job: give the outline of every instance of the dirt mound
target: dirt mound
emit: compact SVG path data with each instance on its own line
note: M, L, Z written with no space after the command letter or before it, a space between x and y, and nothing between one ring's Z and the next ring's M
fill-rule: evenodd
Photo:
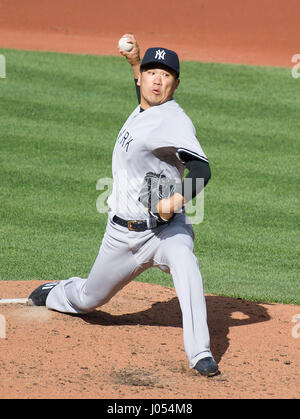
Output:
M104 306L86 315L68 315L49 310L44 307L32 307L20 304L0 304L1 320L5 319L5 337L0 338L1 357L0 364L0 398L122 398L139 399L262 398L300 398L300 341L295 333L297 324L292 322L294 316L300 312L299 306L263 304L211 295L206 296L212 349L222 374L209 379L202 377L189 367L183 345L181 314L175 290L156 285L132 282ZM36 281L0 281L0 298L24 298L41 282Z

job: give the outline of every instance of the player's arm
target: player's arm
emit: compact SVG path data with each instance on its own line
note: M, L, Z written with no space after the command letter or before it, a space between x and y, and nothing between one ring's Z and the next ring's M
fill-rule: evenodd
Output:
M126 51L120 50L120 54L125 57L127 61L131 66L134 78L137 95L139 103L140 103L140 89L138 85L137 87L137 81L139 76L141 59L140 58L140 51L139 46L133 34L125 34L121 37L125 37L129 40L128 42L132 43L133 47L131 51Z
M188 173L185 178L182 185L182 194L185 199L185 203L189 202L192 199L202 191L202 190L207 184L211 177L211 172L210 168L209 163L206 157L197 154L185 149L177 149L177 155L180 160L188 170ZM196 181L202 178L203 182Z
M209 164L206 158L184 149L178 149L176 154L179 159L189 171L185 178L191 180L182 182L182 188L180 192L175 192L170 198L159 200L158 207L158 212L161 218L167 220L171 219L175 213L180 211L183 206L201 192L201 191L207 184L211 176L211 172ZM201 183L197 179L204 179Z

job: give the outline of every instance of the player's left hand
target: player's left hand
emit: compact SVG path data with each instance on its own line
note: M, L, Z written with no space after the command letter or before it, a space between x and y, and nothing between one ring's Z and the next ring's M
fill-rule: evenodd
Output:
M149 172L145 175L139 197L139 201L146 207L151 215L161 221L168 221L173 217L174 213L179 211L184 206L184 198L178 191L178 185L181 190L181 183L179 186L176 182L168 179L164 174Z

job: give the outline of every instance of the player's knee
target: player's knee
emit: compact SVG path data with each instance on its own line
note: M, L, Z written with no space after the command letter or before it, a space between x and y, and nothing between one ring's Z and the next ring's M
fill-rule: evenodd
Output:
M170 246L166 249L165 254L166 258L170 265L175 265L185 263L190 260L192 259L193 261L194 257L193 252L191 248L189 246L185 245L180 245L176 244L178 245Z

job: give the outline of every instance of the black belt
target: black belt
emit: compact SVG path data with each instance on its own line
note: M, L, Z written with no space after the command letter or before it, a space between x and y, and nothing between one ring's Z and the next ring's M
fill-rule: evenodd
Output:
M125 220L115 215L112 220L112 221L121 226L126 227L131 231L144 231L150 229L152 229L164 224L167 224L167 222L161 222L155 219L150 219L149 222L148 222L144 220Z

